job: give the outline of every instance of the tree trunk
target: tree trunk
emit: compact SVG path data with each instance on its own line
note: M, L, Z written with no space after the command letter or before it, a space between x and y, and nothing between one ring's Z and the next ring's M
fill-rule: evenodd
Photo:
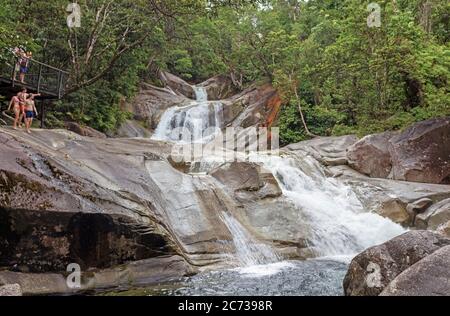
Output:
M422 27L426 33L431 33L432 29L432 10L433 6L431 0L425 0L420 4L419 13L419 22Z
M301 104L301 101L296 88L294 86L294 91L298 107L302 122L304 128L307 135L311 137L318 137L318 136L310 132L310 131L307 125L303 112Z

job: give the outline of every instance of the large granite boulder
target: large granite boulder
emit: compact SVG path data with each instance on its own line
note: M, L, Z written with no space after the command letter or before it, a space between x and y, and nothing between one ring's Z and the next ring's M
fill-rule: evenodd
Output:
M416 226L420 229L427 229L436 230L442 225L450 221L450 199L446 199L435 204L430 207L423 213L419 214L416 218Z
M167 109L173 106L180 106L189 104L192 100L181 94L177 94L169 88L160 88L146 83L142 83L139 92L133 100L125 104L123 109L133 113L134 120L145 123L146 126L151 130L156 129L161 117Z
M160 74L160 78L163 83L174 92L179 95L181 95L187 97L187 98L195 100L196 97L194 88L188 83L182 79L172 74L167 72L161 71Z
M218 75L198 85L205 88L207 92L209 100L223 100L229 98L238 93L238 91L234 85L232 80L229 76L223 75Z
M349 161L349 165L354 169L368 176L376 178L387 178L391 172L392 166L391 157L389 151L389 139L391 139L394 134L390 132L367 136L349 148L347 155Z
M368 136L349 148L348 155L349 165L356 170L371 177L378 178L388 178L396 180L404 181L441 184L450 184L450 146L444 146L450 143L450 118L438 118L417 123L412 126L401 133L396 133L388 132L380 134Z
M278 115L282 102L280 96L275 88L270 84L264 84L260 86L253 86L230 98L222 101L224 108L224 125L242 128L246 128L255 126L272 127Z
M254 201L258 199L281 197L282 192L275 177L268 171L256 164L245 162L231 162L223 165L211 171L210 175L218 180L227 187L234 193L236 198L240 201L247 200Z
M397 276L383 291L379 296L450 296L450 246L446 246L434 252L410 267Z
M313 157L327 166L340 166L348 164L347 153L348 148L358 142L358 138L352 134L347 136L331 137L319 137L286 146L286 149L290 151L302 151L312 155Z
M398 276L403 272L418 262L442 248L450 245L450 239L447 238L440 234L429 231L411 231L389 241L382 245L370 248L357 256L352 261L344 281L344 288L346 296L376 296L382 293L385 288Z
M389 142L389 149L392 159L392 175L394 179L407 181L418 182L442 184L450 184L450 146L445 144L450 144L450 117L446 118L434 119L415 124L402 133L391 138Z

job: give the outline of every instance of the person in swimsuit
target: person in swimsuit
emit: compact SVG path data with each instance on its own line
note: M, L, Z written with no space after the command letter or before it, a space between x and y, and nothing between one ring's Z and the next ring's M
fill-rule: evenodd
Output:
M14 81L18 80L17 79L17 74L21 73L20 72L20 63L25 53L23 49L19 47L15 47L13 51L13 53L17 59L16 62L14 72Z
M18 97L20 102L20 112L19 123L19 127L22 127L22 121L24 120L25 116L25 105L26 101L29 96L29 95L26 88L23 88L21 92L18 93Z
M31 94L29 98L25 101L25 121L26 129L27 133L31 133L30 129L33 121L33 118L38 115L37 110L35 106L35 102L34 100L35 96L39 96L42 94Z
M19 62L20 66L20 76L19 74L20 81L21 83L25 83L25 76L28 72L29 68L29 64L31 57L32 59L32 54L33 53L29 52L25 54L22 57Z
M8 111L12 110L14 112L15 116L14 122L13 125L13 129L16 130L21 117L21 109L20 100L18 96L18 95L14 96L13 96L10 102L8 109Z

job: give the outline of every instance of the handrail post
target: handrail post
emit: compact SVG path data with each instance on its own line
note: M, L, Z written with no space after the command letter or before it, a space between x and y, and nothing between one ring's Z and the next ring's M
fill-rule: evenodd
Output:
M41 115L40 128L43 129L45 128L45 100L42 99L41 101L41 105L40 109Z
M61 91L62 87L62 81L63 75L62 71L58 71L58 99L61 99L62 95Z
M42 71L43 65L41 64L39 64L39 71L38 78L37 87L37 91L38 95L40 93L40 89L42 76Z

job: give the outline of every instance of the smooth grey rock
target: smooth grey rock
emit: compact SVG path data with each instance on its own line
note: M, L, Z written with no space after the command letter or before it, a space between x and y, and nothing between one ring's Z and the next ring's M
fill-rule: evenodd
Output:
M73 122L66 122L65 125L66 129L82 136L97 138L105 138L108 137L104 134L88 126L81 126L80 124Z
M143 124L137 121L133 120L127 120L121 125L113 136L116 137L131 138L135 137L142 138L147 138L151 136L151 132L143 126Z
M347 165L347 149L358 141L357 137L353 135L348 136L332 137L319 137L309 140L286 146L285 150L296 151L302 151L308 153L328 166L332 166Z
M386 200L382 202L380 207L377 213L382 216L391 220L396 223L400 224L404 226L410 226L413 220L413 218L406 208L406 203L405 203L399 199L395 198L391 198Z
M44 273L40 274L32 273L24 273L5 271L0 271L0 283L16 283L16 287L22 290L24 295L62 295L82 293L88 291L92 291L96 292L111 289L128 289L148 285L152 285L170 281L191 275L196 272L184 259L178 256L165 256L133 262L109 269L81 271L81 282L80 287L69 288L67 284L67 274L51 273Z

